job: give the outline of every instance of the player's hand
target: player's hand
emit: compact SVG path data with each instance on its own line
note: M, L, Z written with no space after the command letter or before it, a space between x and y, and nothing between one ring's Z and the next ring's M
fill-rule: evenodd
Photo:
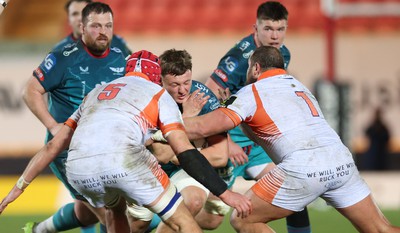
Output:
M151 134L151 138L153 141L160 142L167 142L167 141L164 137L161 130L157 130L152 136Z
M231 95L229 88L222 89L218 88L218 93L221 99L220 100L221 103L225 102Z
M251 214L252 210L252 205L249 198L241 194L234 192L230 190L226 190L226 191L219 196L219 197L223 202L232 207L236 210L237 213L237 217L245 218Z
M178 159L177 156L173 156L175 157L171 157L173 158L169 161L175 165L179 166L180 164Z
M0 216L2 213L8 205L9 204L17 199L23 192L24 191L20 189L15 186L13 188L8 194L2 201L0 204Z
M231 162L234 166L237 166L242 165L248 162L248 157L241 147L230 139L228 141L229 154L229 158Z
M182 116L183 117L193 117L198 115L210 97L209 95L205 96L205 93L201 92L200 93L200 89L198 89L195 91L186 98L182 104L183 111Z

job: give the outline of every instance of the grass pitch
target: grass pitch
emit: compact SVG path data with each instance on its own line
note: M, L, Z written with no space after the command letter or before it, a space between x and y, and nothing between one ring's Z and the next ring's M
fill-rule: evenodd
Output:
M314 233L338 233L336 232L350 233L357 232L348 220L343 217L335 210L332 208L328 207L323 210L318 210L313 208L309 208L312 231ZM35 215L31 216L15 215L2 215L0 218L0 233L23 233L21 229L27 221L39 221L49 217L46 215ZM384 213L392 224L400 226L400 210L385 210ZM211 231L206 231L204 232L227 233L235 232L229 224L228 218L225 218L224 222L217 230ZM285 220L277 220L269 225L277 232L287 232L285 224ZM74 230L67 231L67 233L80 233L79 228Z

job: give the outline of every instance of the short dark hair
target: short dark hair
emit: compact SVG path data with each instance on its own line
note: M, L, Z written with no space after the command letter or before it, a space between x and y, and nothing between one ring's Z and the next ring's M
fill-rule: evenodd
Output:
M192 58L190 54L185 50L181 50L171 49L170 50L166 50L163 54L160 55L161 71L162 78L163 77L168 74L172 75L177 76L184 74L187 70L192 70Z
M65 5L64 8L67 13L68 13L69 9L69 6L74 2L83 2L90 3L93 1L91 0L68 0Z
M284 69L284 60L280 50L275 47L271 46L261 46L257 48L256 48L254 52L250 58L250 62L252 66L253 65L257 62L260 66L261 70L265 70L273 68L277 68Z
M86 5L82 11L82 22L84 25L86 24L88 20L87 18L89 14L94 12L94 13L98 14L111 13L112 16L113 14L112 10L110 6L104 3L100 2L92 2L87 5Z
M280 3L281 2L273 1L269 1L265 2L260 5L259 6L257 10L257 19L260 20L270 20L275 21L284 20L288 20L288 12L285 6Z

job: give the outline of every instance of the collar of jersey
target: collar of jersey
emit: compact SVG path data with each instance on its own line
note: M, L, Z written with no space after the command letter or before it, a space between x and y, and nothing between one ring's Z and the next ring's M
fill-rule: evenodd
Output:
M124 76L138 76L143 78L149 81L151 81L148 76L142 73L138 72L129 72Z
M267 78L278 75L286 74L286 70L282 69L279 69L278 68L274 69L268 70L263 73L258 77L257 81Z

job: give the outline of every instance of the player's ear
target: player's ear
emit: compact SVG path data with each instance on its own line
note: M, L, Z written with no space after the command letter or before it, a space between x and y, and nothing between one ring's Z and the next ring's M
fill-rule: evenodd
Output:
M79 26L81 35L82 35L84 30L84 26L82 22L81 21Z

